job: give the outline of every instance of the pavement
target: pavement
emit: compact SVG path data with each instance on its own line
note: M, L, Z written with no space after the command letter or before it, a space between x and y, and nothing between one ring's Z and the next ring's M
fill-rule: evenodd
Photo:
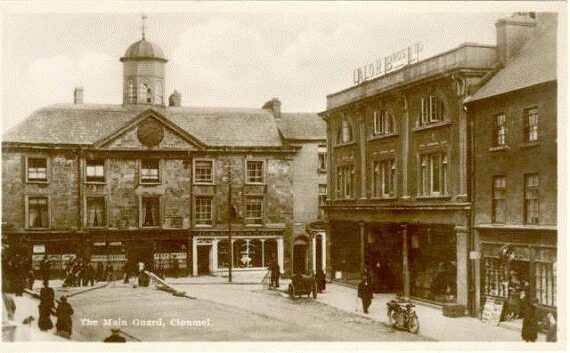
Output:
M419 334L435 341L450 342L521 342L520 323L514 322L502 323L498 326L491 325L473 317L464 317L452 318L444 316L441 307L416 301L415 309L420 322ZM367 314L363 314L361 301L356 297L356 288L336 283L327 283L326 290L318 294L316 301L334 307L343 311L361 316L380 323L387 324L386 303L395 298L395 294L376 294ZM32 316L37 320L38 300L26 295L22 297L14 297L17 307L14 320L18 325L16 336L16 341L66 341L52 332L41 332L37 325L37 321L33 321L31 325L25 325L21 323L27 317ZM228 285L228 278L211 276L166 278L166 281L174 286L179 285L187 287L191 285ZM87 291L95 290L100 287L117 285L121 286L122 282L110 283L103 282L91 287L58 288L59 283L53 280L51 284L59 293L63 291L72 296ZM242 278L232 283L251 287L253 291L267 288L256 278ZM267 289L279 291L282 296L287 297L287 286L291 282L287 279L281 279L279 289ZM539 333L538 342L545 342L545 334ZM38 286L33 289L40 291Z
M420 322L420 334L435 341L448 342L522 342L521 334L522 320L518 320L507 322L502 322L497 326L485 323L477 318L468 316L454 318L444 316L441 306L421 302L413 301L416 305L415 309ZM357 297L357 290L353 287L333 282L327 283L325 291L318 294L316 301L352 313L362 316L381 323L388 324L386 303L396 298L394 293L376 293L368 314L363 314L361 301ZM193 277L165 278L167 282L175 286L178 284L183 285L228 284L228 277L205 276ZM249 278L243 275L239 278L234 277L232 283L236 284L263 287L259 275L254 275ZM290 279L281 279L279 290L284 297L288 296L287 289ZM537 342L545 342L546 338L545 333L540 333Z

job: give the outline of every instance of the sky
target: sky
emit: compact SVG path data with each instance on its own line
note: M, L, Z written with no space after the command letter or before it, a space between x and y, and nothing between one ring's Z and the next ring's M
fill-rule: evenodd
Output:
M495 23L500 18L509 16L515 11L535 11L554 4L451 2L208 2L191 2L4 2L0 4L1 101L2 127L5 131L30 115L34 110L57 103L73 103L74 87L84 87L84 103L109 104L122 104L122 64L119 60L131 43L141 40L142 14L146 14L146 39L160 46L166 57L165 98L175 90L181 93L183 106L252 107L259 108L273 97L279 97L284 112L320 112L326 110L326 96L352 86L354 69L418 42L423 44L420 61L468 42L492 45L496 44Z

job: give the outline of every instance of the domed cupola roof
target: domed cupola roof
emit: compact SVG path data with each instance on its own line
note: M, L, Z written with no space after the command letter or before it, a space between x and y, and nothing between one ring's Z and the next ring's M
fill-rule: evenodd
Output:
M164 56L162 49L156 44L152 42L145 40L143 36L143 39L134 43L130 45L125 54L120 60L122 62L129 61L150 60L154 60L162 62L167 62L167 60Z

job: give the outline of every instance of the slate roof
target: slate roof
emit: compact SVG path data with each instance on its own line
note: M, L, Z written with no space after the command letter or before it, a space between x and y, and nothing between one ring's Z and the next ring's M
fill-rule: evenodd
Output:
M316 114L312 113L281 113L281 118L277 120L277 124L284 138L294 140L326 140L326 122Z
M108 136L151 107L142 105L125 106L121 105L75 104L56 104L36 111L28 118L3 134L3 142L50 144L65 144L90 145ZM151 108L208 146L259 147L278 147L283 145L275 120L271 112L261 109L231 108L159 107Z
M537 29L536 34L525 43L518 55L512 59L491 79L471 97L467 98L465 102L471 102L483 99L547 82L557 80L557 23L554 21L544 28Z

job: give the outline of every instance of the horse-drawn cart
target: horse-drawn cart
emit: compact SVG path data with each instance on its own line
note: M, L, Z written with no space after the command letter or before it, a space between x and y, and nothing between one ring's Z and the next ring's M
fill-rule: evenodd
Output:
M315 299L317 296L317 284L314 275L308 275L296 274L291 278L291 282L288 287L288 293L290 298L294 300L298 296L306 294L308 298L312 295Z

